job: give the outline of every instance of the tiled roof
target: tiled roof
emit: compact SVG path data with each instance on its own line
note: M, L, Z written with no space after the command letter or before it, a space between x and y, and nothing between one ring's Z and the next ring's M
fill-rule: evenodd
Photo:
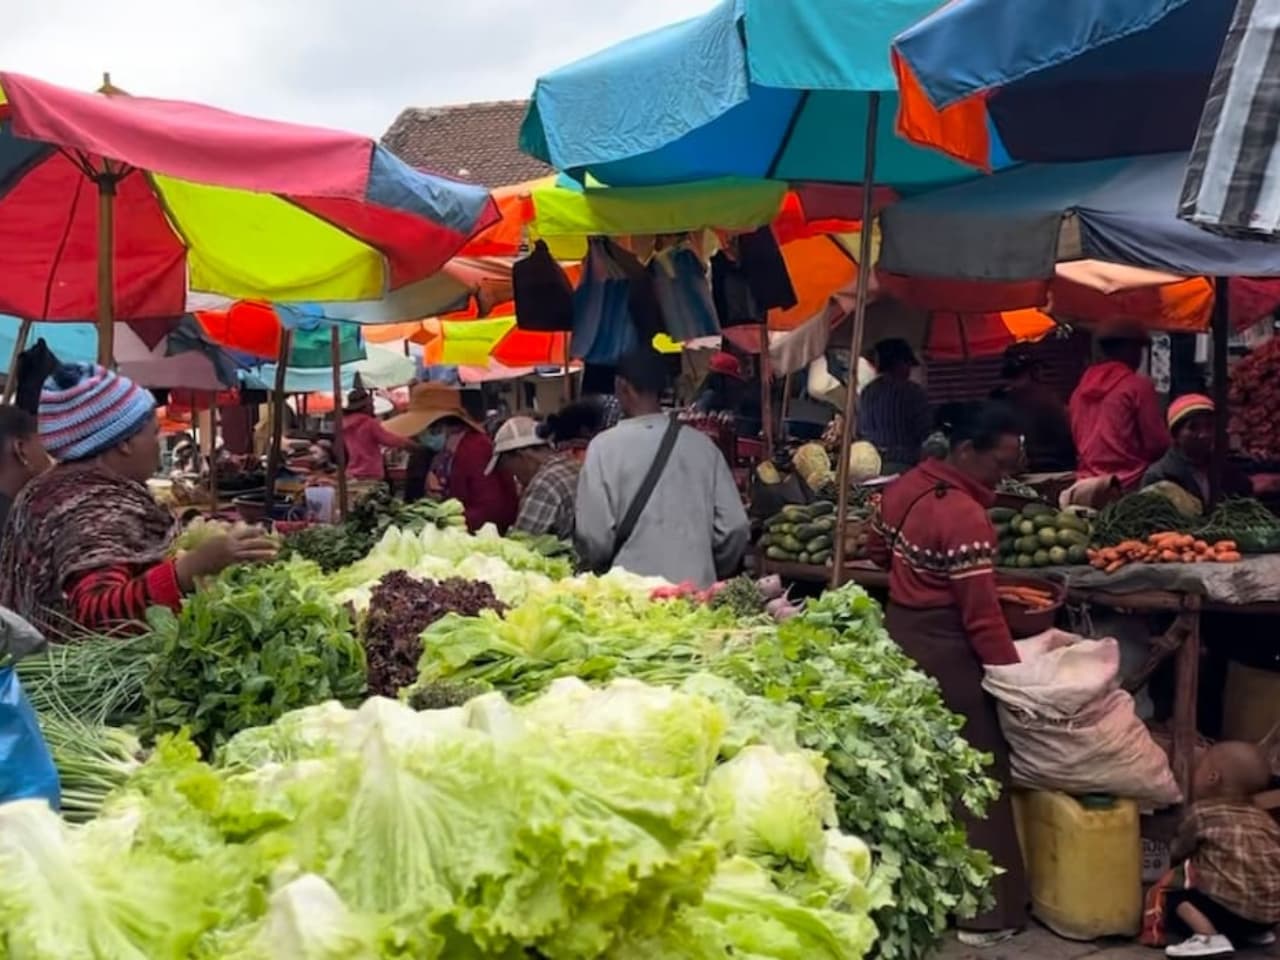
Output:
M383 144L410 165L493 188L520 183L549 175L553 169L521 152L518 146L518 133L527 105L526 101L495 101L403 110L381 139Z

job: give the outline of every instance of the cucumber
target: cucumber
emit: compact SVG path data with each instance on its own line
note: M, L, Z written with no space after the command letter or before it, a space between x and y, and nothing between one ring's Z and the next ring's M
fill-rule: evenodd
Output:
M1074 529L1059 529L1057 536L1057 543L1062 546L1069 547L1076 546L1087 547L1089 542L1089 536L1085 533L1080 532Z
M797 555L804 550L804 544L793 535L787 535L778 540L778 545L793 555Z
M1016 559L1016 566L1020 568L1031 568L1034 564L1034 560L1032 556L1025 553L1020 553Z
M1058 544L1058 534L1057 530L1051 527L1043 527L1038 532L1037 536L1040 543L1046 547L1051 547Z
M826 500L816 500L808 505L808 510L811 517L819 517L836 513L836 506L833 502Z
M1049 514L1053 514L1056 512L1046 504L1042 503L1032 503L1023 507L1021 512L1023 516L1029 519Z
M1057 528L1056 515L1050 514L1044 514L1031 519L1037 530L1048 528Z
M832 551L828 549L811 554L810 558L810 562L815 565L823 565L829 562L832 556Z
M832 538L828 535L820 535L811 539L806 543L805 548L808 553L813 554L832 547Z
M766 558L777 561L791 562L795 560L795 556L779 546L770 546L766 551Z
M766 549L773 545L773 539L769 533L765 533L757 542L757 546L762 549Z
M1041 549L1034 554L1032 559L1035 566L1041 567L1050 565L1050 555L1047 550Z
M1037 529L1035 523L1029 519L1024 519L1017 524L1016 528L1018 532L1025 536L1034 535Z
M1010 536L1001 536L998 542L998 549L1001 554L1009 554L1016 553L1016 546L1017 538Z
M1015 541L1015 547L1018 553L1023 554L1032 554L1041 547L1039 539L1034 536L1025 536Z
M1087 545L1072 545L1067 547L1067 562L1072 565L1079 565L1087 563L1088 559L1087 549Z
M1054 546L1049 551L1049 557L1052 565L1064 565L1068 560L1067 550L1061 546Z
M823 532L811 523L797 524L792 534L800 541L807 541Z
M811 519L813 515L808 507L797 505L787 505L780 510L780 515L787 521L794 523L801 523L806 522Z
M1085 534L1089 533L1089 525L1087 521L1073 513L1069 511L1063 511L1058 513L1055 519L1055 526L1061 530L1074 530Z
M836 522L835 518L831 516L822 516L813 521L810 526L816 528L823 533L829 533L835 530Z
M797 561L802 564L807 565L809 564L811 559L811 555L807 552L801 552L797 558Z
M989 515L993 523L1002 523L1007 524L1017 516L1017 511L1010 508L1002 507L996 507L989 510Z
M998 523L993 527L998 537L1003 538L1012 533L1012 526L1008 523Z

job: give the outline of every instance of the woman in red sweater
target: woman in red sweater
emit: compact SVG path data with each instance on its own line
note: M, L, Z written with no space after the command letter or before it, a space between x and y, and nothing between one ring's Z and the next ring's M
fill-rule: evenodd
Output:
M1017 663L1019 658L997 598L993 563L999 546L987 512L994 502L996 484L1019 466L1022 442L1016 413L1002 403L955 405L942 426L951 446L945 459L927 459L887 489L868 544L872 559L890 570L890 600L885 624L892 637L921 668L937 680L947 707L965 718L964 735L972 746L995 757L991 775L1007 789L980 821L960 809L972 846L987 851L1005 872L995 881L996 904L992 910L961 923L961 938L970 945L985 946L1006 938L1026 925L1027 888L1007 788L1009 784L1009 753L999 726L995 704L982 689L985 665Z

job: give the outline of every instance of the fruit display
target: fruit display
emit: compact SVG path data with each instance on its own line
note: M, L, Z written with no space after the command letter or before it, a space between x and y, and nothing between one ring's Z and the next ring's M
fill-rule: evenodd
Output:
M990 515L999 539L998 565L1010 568L1025 568L1084 564L1088 562L1088 550L1092 531L1088 521L1073 511L1056 511L1045 503L1033 503L1017 511L1010 508L992 508Z

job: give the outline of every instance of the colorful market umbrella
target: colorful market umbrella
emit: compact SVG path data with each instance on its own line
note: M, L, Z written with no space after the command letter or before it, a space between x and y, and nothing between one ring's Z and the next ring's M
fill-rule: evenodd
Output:
M896 129L903 136L982 170L997 170L1016 162L1062 162L1189 150L1236 0L954 0L904 30L892 43L892 57L901 96Z
M235 297L283 301L370 300L436 273L473 233L491 223L497 213L486 190L414 171L368 137L245 117L194 104L125 96L110 87L103 96L71 91L12 73L0 74L0 260L6 280L0 292L0 310L39 320L73 320L98 316L101 355L110 360L113 320L177 316L186 309L187 288Z
M910 191L962 179L968 174L959 165L896 137L892 126L898 91L887 53L892 37L935 9L939 0L723 0L705 14L626 41L538 78L520 137L521 149L582 180L587 174L611 186L635 186L740 177L861 184L868 180L866 129L876 130L872 164L886 176L870 178Z

